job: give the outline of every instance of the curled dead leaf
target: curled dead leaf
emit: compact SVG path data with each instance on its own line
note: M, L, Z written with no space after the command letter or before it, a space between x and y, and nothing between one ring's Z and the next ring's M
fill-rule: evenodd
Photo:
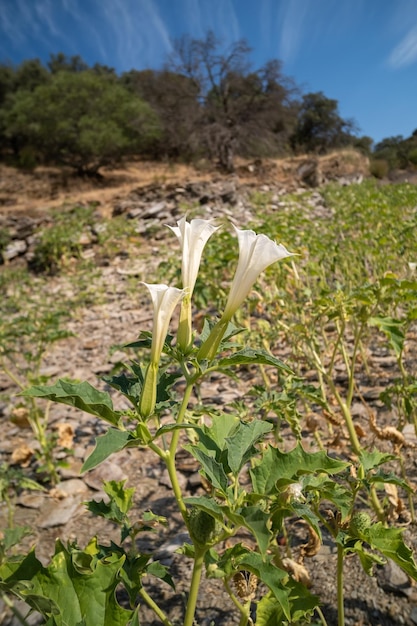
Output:
M22 467L27 467L30 463L32 457L35 451L25 443L24 443L15 448L11 456L11 463L14 464L19 465Z
M11 412L10 418L13 423L20 428L24 429L25 428L30 428L29 415L30 415L29 410L25 407L14 407Z
M307 587L311 587L311 581L309 573L305 566L297 562L292 559L285 557L287 558L282 559L282 565L287 572L291 575L294 580L301 583Z
M57 423L56 427L58 431L58 437L57 444L62 447L68 449L73 446L74 433L74 429L70 424L64 423Z
M309 536L309 541L305 544L301 545L300 550L300 555L302 558L306 557L310 558L314 556L319 552L321 545L321 541L319 536L314 529L310 526L308 526Z

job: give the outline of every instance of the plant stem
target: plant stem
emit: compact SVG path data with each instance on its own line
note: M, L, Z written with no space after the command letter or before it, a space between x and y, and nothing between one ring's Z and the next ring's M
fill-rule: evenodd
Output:
M195 546L195 553L193 569L185 617L184 626L193 626L196 607L200 583L206 550Z
M337 544L337 597L338 619L338 626L345 626L344 613L344 602L343 579L343 564L344 550L342 545Z
M171 622L162 610L148 594L142 586L139 590L139 594L147 604L150 607L165 626L172 626Z
M10 600L6 594L2 593L2 599L5 604L9 607L15 616L22 625L23 626L29 626L29 624L26 620L24 616L22 614L15 606L11 600Z
M323 626L328 626L324 615L320 608L321 607L315 607L315 610L320 619L321 622Z
M180 429L178 428L173 432L169 450L166 451L162 458L164 459L170 479L172 485L175 498L182 516L188 527L187 513L178 479L175 462L176 453L177 451L180 433ZM185 414L193 387L193 383L189 382L186 387L181 405L177 417L176 424L179 425L183 423L185 418Z

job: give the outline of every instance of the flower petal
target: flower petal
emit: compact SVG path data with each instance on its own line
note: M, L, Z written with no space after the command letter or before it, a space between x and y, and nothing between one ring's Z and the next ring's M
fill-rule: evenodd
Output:
M239 258L238 263L223 316L225 318L230 319L235 312L246 298L261 272L263 271L270 265L277 261L292 255L282 244L277 244L264 234L257 235L253 230L243 230L239 229L233 225L238 238L239 248Z
M152 299L154 310L153 325L152 342L151 361L155 363L159 361L163 346L168 330L169 323L175 308L184 295L184 290L162 284L151 284L143 283L147 288L150 293Z

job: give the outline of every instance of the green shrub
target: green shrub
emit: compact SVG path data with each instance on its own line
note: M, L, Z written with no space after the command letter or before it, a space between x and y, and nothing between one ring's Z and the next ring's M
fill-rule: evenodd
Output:
M381 179L385 178L388 174L389 169L388 162L384 159L373 159L370 163L370 174L376 178Z
M417 166L417 147L413 149L408 153L408 158L411 163L415 166Z
M93 207L75 207L69 211L54 214L53 220L53 224L47 228L42 232L39 240L35 247L34 255L29 267L36 272L46 272L52 274L58 273L63 266L68 262L70 258L80 258L82 247L80 243L80 237L92 224Z

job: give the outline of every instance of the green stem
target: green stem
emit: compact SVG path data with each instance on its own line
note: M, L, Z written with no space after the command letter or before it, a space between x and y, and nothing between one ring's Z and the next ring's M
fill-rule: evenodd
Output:
M175 462L176 454L178 446L181 428L177 428L173 433L169 449L163 455L167 469L173 489L175 498L182 516L186 524L188 525L187 514L187 510L183 500L182 494L178 479ZM187 385L177 417L176 424L179 425L184 422L186 411L193 387L193 383L191 380Z
M337 597L338 619L338 626L345 626L344 613L344 602L343 579L343 569L344 551L343 546L337 543Z
M6 594L2 593L2 599L5 604L9 607L15 616L22 625L23 626L29 626L29 624L26 620L25 618L19 610L15 607L13 603L8 597Z
M171 622L162 610L148 594L142 586L139 590L139 594L150 608L151 608L160 620L165 626L172 626Z
M321 622L323 626L328 626L324 615L320 608L321 607L315 607L315 610L320 619Z
M375 485L373 484L370 488L370 493L372 505L380 521L384 521L385 517L384 512L379 500L376 489Z
M196 607L202 572L206 550L195 546L195 552L194 563L186 611L185 618L183 626L193 626Z
M221 318L215 325L212 329L207 339L204 341L199 350L197 356L198 361L206 360L211 361L215 358L221 341L226 331L230 319L225 319Z
M247 626L250 619L250 606L251 604L249 600L245 605L241 604L241 603L233 592L227 580L224 580L224 584L225 588L233 603L239 611L241 616L239 622L239 626Z

